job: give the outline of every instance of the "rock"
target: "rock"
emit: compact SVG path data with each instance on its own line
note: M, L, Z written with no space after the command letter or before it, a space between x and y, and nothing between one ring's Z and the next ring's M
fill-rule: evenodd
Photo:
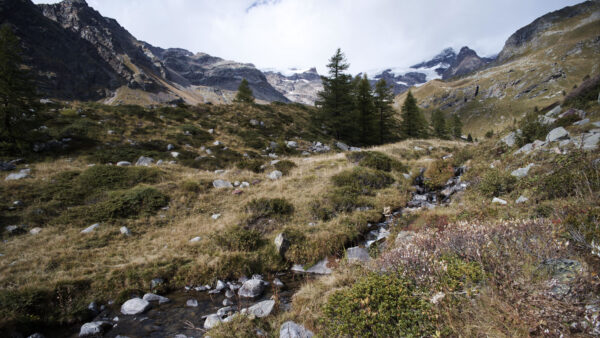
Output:
M240 187L241 188L246 188L250 186L250 183L248 182L241 182Z
M513 147L516 143L517 137L517 133L515 132L511 132L503 138L500 140L504 143L509 147Z
M120 233L124 235L129 236L131 235L131 231L125 226L121 226L123 227L120 227Z
M253 126L257 126L259 125L259 121L254 119L252 119L248 122Z
M101 225L98 223L94 223L96 224L91 225L80 232L86 234L91 233Z
M30 169L23 169L16 173L12 173L8 175L5 179L5 181L19 180L23 179L28 178L31 176L29 175L31 171Z
M113 135L117 133L113 130L108 130L107 133L109 135Z
M281 234L278 234L274 241L274 243L278 252L282 258L289 247L290 243L287 239L284 233L279 233Z
M598 148L598 144L600 140L600 133L595 133L593 134L584 134L582 148L585 150L594 150Z
M138 166L150 166L153 162L154 164L154 159L149 157L140 156L135 165Z
M596 122L592 122L592 125L596 127L600 127L600 121L594 121Z
M552 118L547 116L539 116L538 119L539 123L543 124L544 125L550 125L556 122L556 118Z
M42 229L43 228L37 227L34 228L29 231L31 235L36 235L40 233L41 233Z
M135 315L143 313L150 307L150 303L147 301L140 298L134 298L129 300L122 304L121 309L121 313L125 315Z
M430 300L431 303L435 305L436 304L437 304L445 297L445 293L441 292L439 292L432 296L432 298Z
M425 149L418 146L414 146L413 150L414 149L416 151L424 151Z
M503 205L507 205L508 203L508 202L502 199L495 197L494 197L492 201L492 203L495 203Z
M45 338L45 336L43 334L39 333L35 333L31 335L26 338Z
M308 269L305 270L301 265L296 264L292 267L292 271L305 273L320 274L331 274L332 270L331 269L327 267L328 261L327 257Z
M215 133L214 132L214 129L208 129L208 133L211 134Z
M222 145L222 142L221 142L217 140L217 142L216 140L213 144L214 146L218 146Z
M190 299L186 301L186 306L189 307L198 307L198 301L195 299Z
M298 146L297 142L293 141L287 141L286 144L287 147L293 149L297 148Z
M542 267L548 269L551 274L552 274L552 278L556 280L560 283L566 283L571 281L575 279L583 270L582 264L578 261L567 259L547 259L542 262Z
M151 293L146 293L143 297L142 299L148 302L151 302L156 301L160 304L162 304L170 302L170 300L169 298L158 295Z
M220 316L216 314L212 314L206 317L204 324L204 329L208 330L211 329L222 322L222 320Z
M222 303L224 307L225 306L231 306L235 304L234 302L227 298L225 299L224 299Z
M349 151L349 146L341 142L336 142L336 147L343 151Z
M243 283L241 287L238 291L238 295L241 297L250 298L254 298L260 296L264 290L264 284L262 280L258 279L249 279Z
M232 290L227 290L225 293L225 297L228 298L232 298L236 295L235 294Z
M177 157L181 154L178 152L173 151L169 153L171 154L170 155L174 158L179 158Z
M216 286L215 289L217 291L221 291L226 288L226 284L222 281L221 280L217 280Z
M370 257L367 249L359 247L353 247L346 250L346 257L349 262L368 262L370 259Z
M258 318L263 318L267 316L272 312L274 308L275 302L274 300L266 300L253 305L247 309L247 313L255 316Z
M311 338L314 336L313 332L298 324L292 321L284 322L280 328L280 338Z
M528 175L529 170L535 165L531 163L526 166L527 167L522 168L519 168L511 172L511 176L513 176L518 178L522 178Z
M175 149L175 148L172 144L168 144L167 147L167 151L171 151Z
M91 302L88 306L88 310L92 311L94 313L100 312L98 310L98 307L96 303L95 302Z
M275 278L272 283L275 287L279 288L283 288L284 287L284 283L278 278Z
M216 220L220 218L221 216L221 214L214 214L210 217L214 220Z
M201 241L201 237L199 236L193 238L189 241L193 243Z
M546 142L552 142L560 140L569 138L569 133L562 127L558 127L549 132L546 137Z
M515 155L520 154L522 153L527 154L531 153L533 150L533 144L531 143L527 144L526 144L519 149L514 153Z
M16 169L16 165L14 163L10 162L4 162L0 161L0 171L11 171L15 169Z
M5 227L6 232L10 235L17 235L27 232L22 227L15 225L10 225Z
M557 106L545 114L546 117L553 117L558 116L559 113L560 115L561 109L562 109L560 105Z
M361 150L361 148L357 147L350 147L349 151L350 150L352 152L360 152Z
M131 162L127 161L120 161L115 165L122 167L131 166L132 164Z
M233 185L228 181L222 180L218 179L220 180L214 180L213 183L213 187L218 189L227 188L233 188Z
M79 337L98 336L103 334L107 329L112 328L112 323L111 323L107 321L93 321L95 322L84 323L80 329Z
M578 126L582 126L587 124L590 123L589 117L584 119L573 123L573 125Z
M154 289L162 286L166 283L165 282L163 278L153 278L151 281L151 289Z
M283 175L281 171L275 170L266 176L272 180L276 180L280 179Z
M521 204L527 202L529 199L528 198L524 196L520 196L515 202L517 204Z
M163 164L164 162L162 159L160 161L159 159L156 163L157 166L159 166Z
M217 310L217 315L222 316L224 316L233 311L233 308L230 306L226 306Z
M412 241L416 235L416 233L412 231L400 231L397 236L395 240L395 245L398 246L404 246L412 242Z

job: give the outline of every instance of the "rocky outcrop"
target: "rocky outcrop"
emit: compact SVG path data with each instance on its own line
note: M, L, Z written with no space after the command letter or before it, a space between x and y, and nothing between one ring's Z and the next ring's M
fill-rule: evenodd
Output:
M449 68L448 68L443 72L442 77L444 79L466 75L472 73L485 67L494 60L491 58L483 58L479 57L475 51L465 46L460 51L455 60L451 63Z
M288 99L291 101L309 105L313 105L318 98L318 92L322 91L323 87L321 78L315 67L307 70L302 70L292 69L288 71L280 71L269 69L264 70L264 73L268 82Z

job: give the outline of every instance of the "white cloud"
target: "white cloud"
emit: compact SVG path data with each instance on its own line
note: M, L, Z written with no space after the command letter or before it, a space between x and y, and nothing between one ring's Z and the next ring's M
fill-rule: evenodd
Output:
M328 59L338 46L347 54L353 74L368 69L410 65L435 55L445 47L459 48L467 44L481 55L490 55L499 52L505 41L513 32L547 12L580 2L573 0L515 0L493 1L469 0L425 0L419 1L397 0L231 0L224 1L203 0L87 0L90 5L106 16L115 18L137 38L161 47L179 47L242 62L250 62L261 68L316 67L323 72Z

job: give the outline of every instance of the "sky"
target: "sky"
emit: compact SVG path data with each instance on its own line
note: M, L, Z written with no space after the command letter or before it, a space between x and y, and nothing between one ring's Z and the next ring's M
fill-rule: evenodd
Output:
M105 16L114 18L137 38L163 48L176 47L209 54L231 60L253 64L259 68L273 68L277 69L317 67L319 73L325 73L327 61L339 46L345 54L352 73L407 66L429 59L448 46L457 49L467 45L483 56L498 54L510 34L546 13L583 1L579 0L323 0L87 0L88 4ZM35 3L51 3L60 1L34 0Z

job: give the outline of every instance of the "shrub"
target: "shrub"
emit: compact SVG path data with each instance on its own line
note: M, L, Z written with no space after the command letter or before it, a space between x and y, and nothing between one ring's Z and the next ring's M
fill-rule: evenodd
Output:
M281 160L274 165L275 169L276 169L282 172L283 175L287 175L292 169L297 167L297 166L294 162L287 160Z
M360 167L356 167L352 169L346 170L332 177L333 184L338 187L345 187L352 191L364 193L371 193L372 190L385 188L392 184L394 180L390 175L384 172Z
M130 188L140 183L156 183L161 176L161 172L158 168L136 167L123 167L113 166L97 165L87 169L78 176L77 183L84 189L95 189L99 188L109 190Z
M525 118L522 119L519 124L519 129L521 130L521 134L517 136L517 142L519 147L532 142L536 140L543 140L546 136L550 130L550 127L539 122L537 113L533 112L534 113L528 113Z
M454 169L452 166L450 161L438 160L437 161L431 162L428 167L424 174L425 181L424 184L431 189L436 189L440 188L444 186L448 180L454 176Z
M266 163L263 160L259 159L245 159L241 161L236 163L236 167L240 169L245 170L251 171L255 173L260 173L264 171L264 167L262 166Z
M512 191L516 182L516 178L512 176L508 173L502 171L498 169L490 169L483 175L479 183L478 187L481 193L488 197L497 197L504 194Z
M259 199L255 199L249 202L246 206L246 211L251 214L251 218L255 219L264 218L275 217L279 217L291 215L294 211L294 206L286 200L282 198L276 198L272 199L266 198L261 198Z
M406 171L407 167L400 162L380 152L372 151L367 151L363 152L352 152L347 154L346 156L351 162L358 163L359 165L373 169L389 172L393 170L399 172Z
M218 233L212 236L212 237L217 245L227 250L234 251L253 251L259 248L263 242L260 232L256 230L243 228L238 225L223 232Z
M593 155L582 152L574 152L567 155L562 155L556 158L553 162L554 171L543 177L541 179L537 187L538 192L540 193L541 197L551 199L572 196L583 196L600 190L600 172L594 162Z
M567 215L565 222L567 224L570 237L577 243L582 246L588 248L592 248L592 250L599 251L600 244L600 207L594 207L590 208L583 208L579 210L574 210ZM600 255L598 251L596 255Z
M478 262L468 262L455 255L443 255L441 259L446 268L440 279L440 283L442 287L449 291L453 291L464 290L474 284L481 282L484 278L483 268Z
M349 289L338 291L331 296L324 308L325 317L324 324L329 335L336 336L393 337L420 336L433 335L435 319L427 301L415 295L415 288L410 282L398 275L380 275L372 273L358 282Z
M184 191L195 193L206 192L212 188L212 181L208 180L204 180L196 181L189 180L181 183L180 188Z

